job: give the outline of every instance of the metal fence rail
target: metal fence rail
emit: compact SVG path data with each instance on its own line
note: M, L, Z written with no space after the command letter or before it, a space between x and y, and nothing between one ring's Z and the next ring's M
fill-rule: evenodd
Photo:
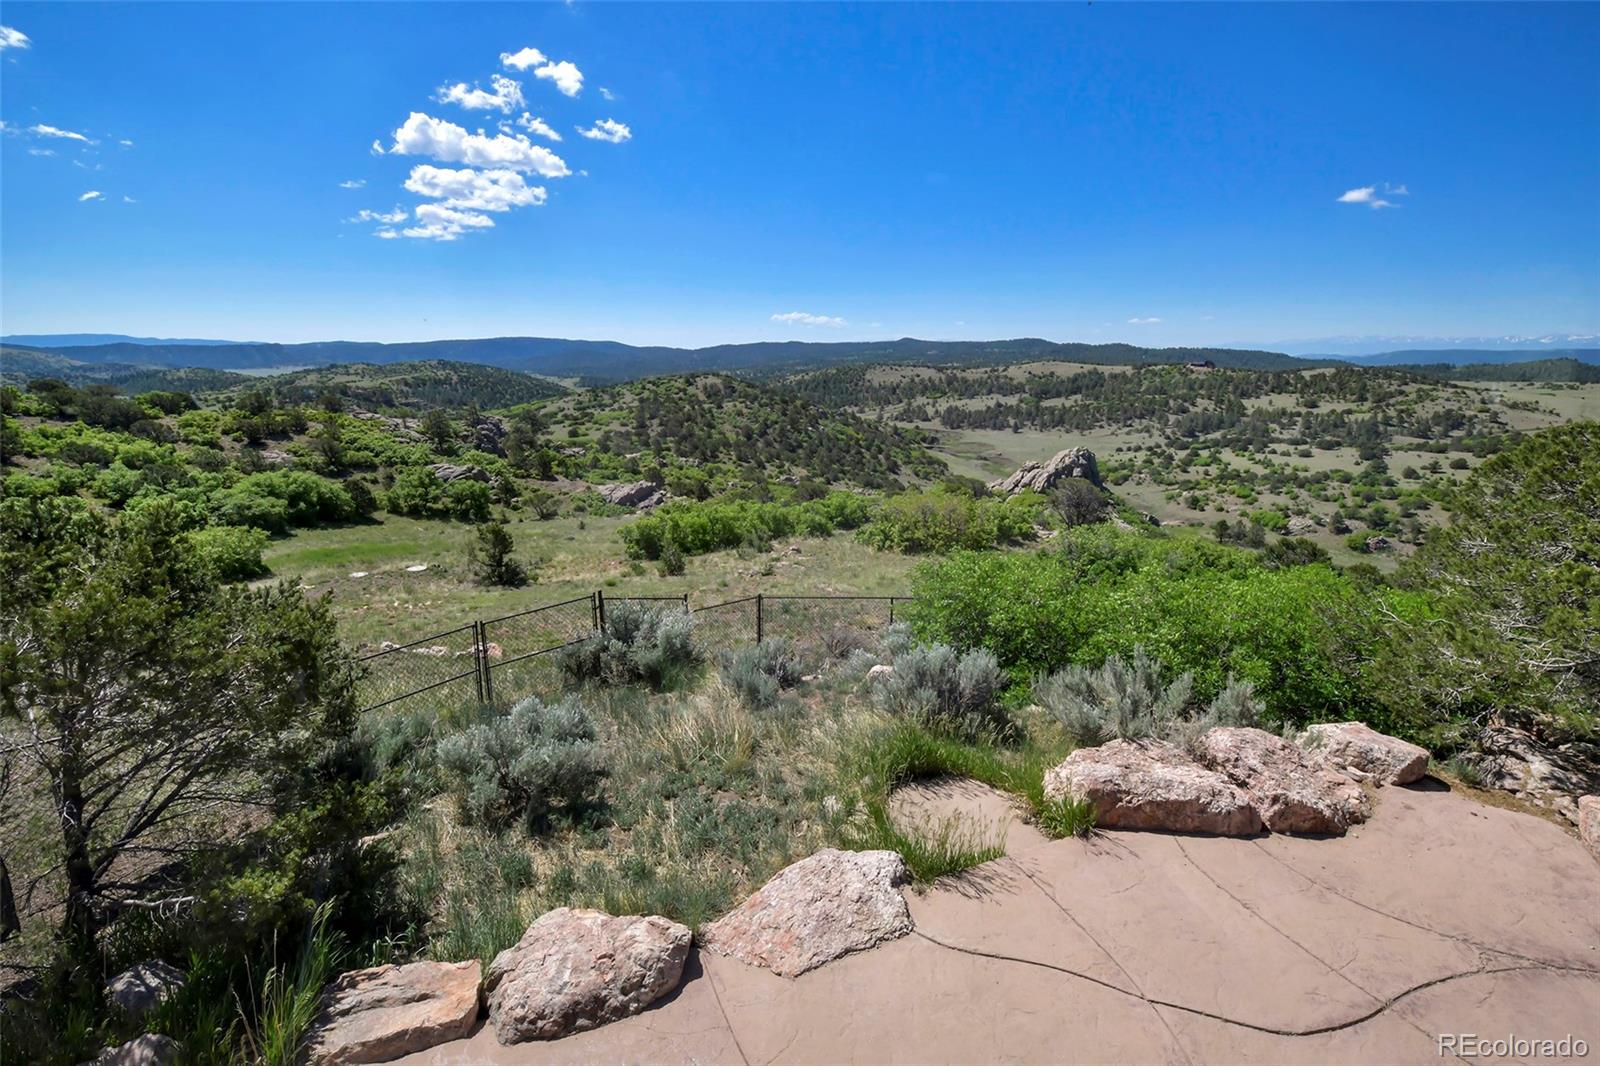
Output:
M444 706L472 699L482 702L517 699L532 693L554 691L560 684L560 652L605 628L607 604L635 602L679 607L693 616L696 641L708 655L781 637L832 658L869 644L872 634L896 622L896 607L910 601L906 596L778 595L759 594L694 608L688 596L608 596L600 592L469 624L400 645L387 643L357 658L362 668L357 696L365 712L424 695Z

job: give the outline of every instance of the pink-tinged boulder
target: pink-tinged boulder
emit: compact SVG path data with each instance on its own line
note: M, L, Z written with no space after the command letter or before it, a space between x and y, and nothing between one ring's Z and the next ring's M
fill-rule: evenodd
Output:
M1307 731L1307 749L1333 769L1357 771L1382 785L1406 784L1420 779L1428 769L1429 753L1422 747L1376 731L1359 721L1311 725Z
M1577 800L1579 836L1596 859L1600 859L1600 795L1584 795Z
M475 960L455 963L423 962L382 966L348 972L333 981L325 992L321 1010L307 1032L306 1059L317 1066L384 1062L470 1035L479 1013L480 962Z
M893 851L850 852L828 849L786 867L729 914L702 928L699 940L706 949L791 978L838 958L907 934L913 928L908 906L898 887L910 879L902 857Z
M548 912L532 923L516 945L498 954L489 968L485 984L490 1019L500 1044L560 1038L638 1013L678 986L693 936L689 928L660 916L613 916L597 911L562 907Z
M1202 833L1245 837L1259 832L1263 825L1245 793L1224 776L1198 764L1170 743L1115 740L1098 747L1079 749L1045 775L1044 790L1047 797L1091 802L1098 827Z
M1321 764L1297 746L1261 729L1242 727L1221 727L1208 730L1200 739L1201 760L1244 790L1264 825L1274 832L1341 835L1352 825L1365 821L1370 814L1370 798L1357 783Z

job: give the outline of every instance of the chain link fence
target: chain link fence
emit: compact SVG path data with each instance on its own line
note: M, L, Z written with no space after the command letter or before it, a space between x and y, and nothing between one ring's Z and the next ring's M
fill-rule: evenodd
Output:
M711 658L719 652L781 638L826 657L838 657L871 643L875 634L897 621L896 608L909 602L908 596L758 595L693 608L688 596L608 596L598 591L589 595L466 625L399 646L385 642L376 650L357 657L363 671L357 692L363 710L373 710L416 698L442 709L472 699L482 702L511 702L531 694L556 692L561 686L560 652L604 627L607 605L632 601L691 613L697 645Z

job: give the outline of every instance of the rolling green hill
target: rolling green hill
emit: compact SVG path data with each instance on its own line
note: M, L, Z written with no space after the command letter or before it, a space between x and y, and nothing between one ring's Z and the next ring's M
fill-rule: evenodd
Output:
M565 394L569 390L553 382L521 372L498 367L436 359L379 365L360 363L335 365L252 379L284 402L312 402L331 392L364 407L390 409L421 409L431 407L462 407L472 404L485 409L515 406Z

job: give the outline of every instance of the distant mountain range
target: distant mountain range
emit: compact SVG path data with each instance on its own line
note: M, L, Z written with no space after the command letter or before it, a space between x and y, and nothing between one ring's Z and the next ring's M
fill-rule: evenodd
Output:
M1497 351L1516 351L1529 353L1526 358L1556 358L1556 350L1600 348L1600 335L1544 334L1539 335L1487 337L1452 337L1389 335L1345 336L1279 341L1252 346L1299 356L1328 357L1365 361L1401 352L1427 351L1433 353L1436 361L1442 353L1449 352L1451 361L1460 362L1468 352Z
M1210 361L1217 366L1250 369L1299 369L1316 364L1275 352L1214 348L1145 348L1122 344L1058 343L1035 338L970 342L929 341L910 338L881 342L762 342L691 349L625 345L620 342L523 337L393 343L359 342L321 342L297 344L207 344L121 342L93 345L26 345L8 339L12 350L52 353L82 363L103 363L241 371L351 363L381 364L425 360L454 360L594 383L616 382L666 374L700 371L725 371L767 376L844 363L906 362L975 365L1049 359L1105 365Z
M119 334L75 333L65 334L10 335L0 338L0 343L42 348L58 348L120 344L206 346L234 345L242 342L227 340L182 338L158 338L138 337Z
M683 372L718 371L763 377L850 363L918 363L942 365L987 365L1036 360L1053 360L1102 365L1166 364L1208 361L1219 367L1258 370L1297 370L1340 363L1381 366L1452 365L1494 365L1565 359L1600 366L1600 346L1553 345L1512 349L1489 344L1482 347L1412 347L1359 355L1300 356L1251 348L1152 348L1123 344L1063 343L1034 338L987 341L934 341L911 338L877 342L758 342L691 349L575 339L520 337L389 343L343 341L285 344L127 338L105 343L70 343L65 340L106 337L89 333L6 338L0 368L10 376L43 370L53 359L78 367L77 376L88 376L91 366L116 371L92 376L111 380L132 378L136 369L192 368L213 372L263 372L356 363L377 364L445 360L602 384Z

